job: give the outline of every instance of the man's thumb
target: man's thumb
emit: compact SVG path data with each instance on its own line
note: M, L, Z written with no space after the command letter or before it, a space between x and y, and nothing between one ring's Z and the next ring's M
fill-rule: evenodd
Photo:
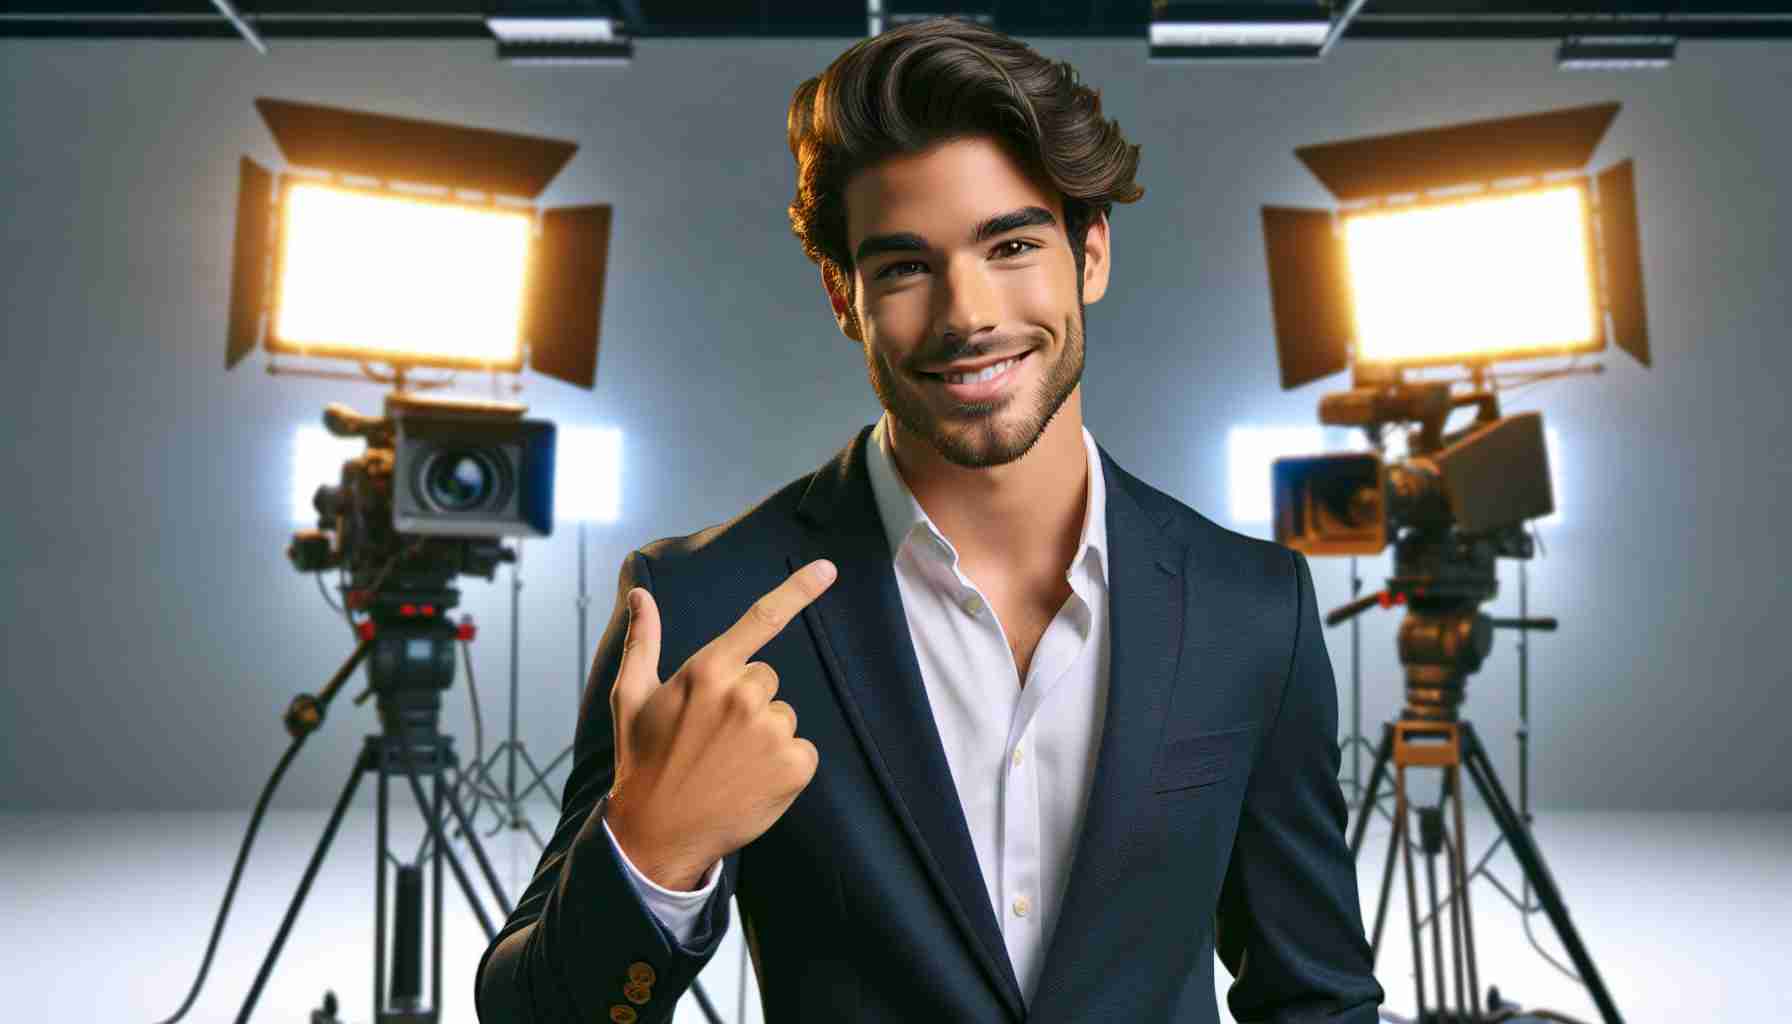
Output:
M660 623L656 605L650 592L641 587L635 587L627 595L629 610L622 658L612 692L612 706L616 729L617 752L625 752L629 728L640 709L660 685L658 666L660 651Z

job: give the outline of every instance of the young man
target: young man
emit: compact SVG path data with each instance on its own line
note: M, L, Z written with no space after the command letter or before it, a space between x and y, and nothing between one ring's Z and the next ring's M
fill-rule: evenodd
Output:
M1383 992L1372 976L1337 780L1336 696L1306 560L1288 549L1227 531L1121 470L1081 424L1084 303L1100 300L1110 279L1110 202L1136 200L1136 156L1068 68L977 26L943 18L895 29L856 47L797 90L789 124L800 184L791 222L821 274L841 331L861 348L884 415L830 461L732 522L639 548L622 565L617 606L592 667L560 826L518 908L480 964L477 993L482 1021L664 1021L718 945L737 897L768 1021L1217 1021L1212 972L1215 948L1236 977L1227 999L1238 1020L1373 1023Z

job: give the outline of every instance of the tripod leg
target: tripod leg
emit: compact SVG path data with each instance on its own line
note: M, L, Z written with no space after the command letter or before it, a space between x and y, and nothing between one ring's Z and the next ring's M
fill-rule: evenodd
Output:
M1396 840L1401 858L1406 885L1417 1004L1415 1022L1423 1024L1426 1012L1424 984L1424 970L1417 912L1417 902L1410 848L1408 844L1408 808L1405 791L1405 767L1398 764L1395 768L1396 792Z
M1461 724L1465 762L1523 868L1537 890L1552 923L1607 1024L1622 1024L1622 1019L1568 915L1566 906L1528 829L1517 817L1468 722Z
M1454 802L1458 845L1456 849L1457 858L1455 866L1456 886L1462 903L1463 935L1466 949L1468 988L1470 995L1470 1008L1478 1013L1481 998L1475 957L1470 894L1470 880L1467 874L1466 859L1468 848L1463 808L1462 788L1459 780L1454 789ZM1459 777L1460 769L1459 765L1456 770Z
M1350 846L1353 860L1359 853L1368 822L1374 811L1380 783L1391 756L1393 731L1392 724L1384 723L1384 730L1365 792L1363 801L1358 810L1358 818L1353 830Z
M416 773L405 738L388 733L390 744L397 751L403 767L406 780L429 829L432 840L448 858L451 866L471 908L486 934L489 942L495 940L496 932L459 861L447 847L440 822L430 815L425 797Z
M376 740L370 738L366 749L375 760L372 767L376 774L377 806L377 834L375 854L376 882L376 915L372 1021L377 1022L381 1017L385 1004L386 993L384 988L386 936L386 860L388 848L388 812L389 802L388 779L382 768L383 755Z
M1458 766L1452 765L1445 768L1444 781L1444 792L1438 807L1440 827L1443 832L1446 867L1452 891L1448 901L1448 906L1452 939L1452 953L1458 1017L1465 1024L1473 1019L1470 1012L1475 1006L1474 993L1464 987L1464 934L1465 917L1457 912L1457 904L1463 888L1458 883L1458 843L1464 840L1459 829L1452 835L1445 819L1445 812L1453 794L1459 791Z
M1388 845L1379 895L1371 950L1372 954L1371 965L1377 961L1380 943L1391 893L1391 886L1396 856L1404 833L1400 825L1396 820Z
M1426 807L1418 809L1421 816L1421 830L1425 859L1427 894L1430 907L1429 920L1433 943L1437 1004L1440 1017L1447 1012L1449 993L1445 976L1445 963L1442 946L1441 908L1438 902L1435 873L1435 809Z
M359 761L352 769L325 829L290 904L287 912L238 1017L238 1024L247 1024L260 993L270 975L275 962L333 838L360 779L362 765Z
M432 951L432 985L431 1008L437 1022L441 1020L440 1011L442 1006L443 886L442 858L439 849L432 852L433 869ZM439 770L435 775L433 815L440 821L444 794L443 775Z
M500 908L507 918L513 909L477 836L472 830L457 798L451 789L446 789L443 794L462 829L466 831L469 847L472 851L477 863L500 904Z

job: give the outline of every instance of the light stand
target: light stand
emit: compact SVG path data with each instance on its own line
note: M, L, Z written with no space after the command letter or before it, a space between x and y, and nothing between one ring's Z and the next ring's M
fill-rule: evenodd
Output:
M523 585L520 576L523 544L516 542L517 556L512 563L511 606L511 626L508 736L480 761L469 767L467 774L489 779L497 758L504 757L508 763L504 789L489 798L495 804L503 826L515 831L526 830L535 842L539 854L547 845L522 809L522 803L539 787L547 798L553 800L546 775L571 754L573 746L569 743L544 769L538 766L517 734L519 714L519 596ZM520 792L517 787L517 760L520 756L533 778ZM486 800L489 787L477 786L476 812L480 800Z

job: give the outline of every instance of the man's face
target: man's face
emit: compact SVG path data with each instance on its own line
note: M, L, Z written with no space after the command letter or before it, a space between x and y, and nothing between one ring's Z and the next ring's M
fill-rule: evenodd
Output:
M873 389L896 423L957 466L979 468L1011 463L1029 452L1060 408L1079 389L1084 363L1083 307L1104 295L1109 266L1107 222L1099 217L1089 232L1081 290L1064 223L1061 200L1049 181L1033 181L995 140L977 136L941 144L923 153L893 158L856 175L846 186L848 245L856 257L854 305L863 337L848 326L844 296L831 295L844 332L862 343ZM931 370L945 364L1023 355L996 393L975 399L957 395ZM976 239L972 234L987 219L1032 207L1050 211L1049 223L1026 223ZM890 235L908 235L917 247L877 250Z

